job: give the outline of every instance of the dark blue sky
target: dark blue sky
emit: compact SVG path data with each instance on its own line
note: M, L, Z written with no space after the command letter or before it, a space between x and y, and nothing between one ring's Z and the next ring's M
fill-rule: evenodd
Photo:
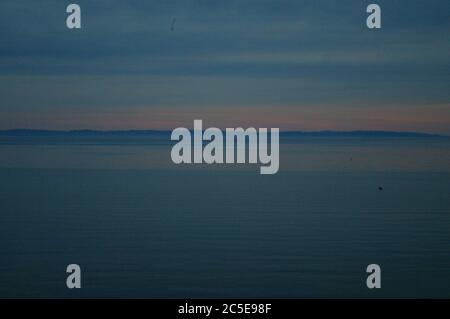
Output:
M82 7L82 30L68 30L65 24L67 2L58 0L24 1L2 0L0 4L0 129L18 127L67 129L76 128L173 128L180 124L190 125L194 118L207 118L215 125L242 124L265 125L290 129L394 129L450 133L450 1L401 0L397 1L268 0L100 1L74 1ZM365 26L367 4L376 2L382 7L382 30L370 30ZM174 17L176 21L172 32L171 25Z

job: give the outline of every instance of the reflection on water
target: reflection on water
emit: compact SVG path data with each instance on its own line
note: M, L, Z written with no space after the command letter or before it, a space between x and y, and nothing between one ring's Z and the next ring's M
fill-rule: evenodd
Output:
M450 138L323 138L305 137L303 138L286 138L281 140L280 151L280 171L433 171L437 172L450 171ZM0 168L54 168L105 169L203 169L209 165L185 165L177 166L172 163L170 156L172 143L165 137L152 136L136 137L74 137L70 138L52 137L0 137ZM259 164L240 165L231 169L258 170ZM228 165L213 165L213 170L228 169Z
M281 144L280 149L281 172L272 176L261 176L256 166L232 167L174 166L170 160L170 144L159 141L115 141L55 143L30 140L26 143L0 143L0 230L1 236L0 297L309 297L450 297L450 231L450 145L447 140L401 139L377 139L365 140L336 138L332 139L307 139ZM83 271L83 289L74 292L65 288L65 265L79 262ZM370 291L365 286L365 266L376 262L382 266L382 290Z

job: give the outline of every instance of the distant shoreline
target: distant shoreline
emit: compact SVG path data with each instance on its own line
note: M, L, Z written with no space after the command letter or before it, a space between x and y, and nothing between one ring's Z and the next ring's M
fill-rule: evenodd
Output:
M0 136L7 137L109 137L158 136L169 136L170 138L171 131L159 130L70 130L66 131L60 130L19 129L12 129L8 130L0 130ZM360 130L356 131L281 131L279 136L288 137L412 137L435 138L445 138L450 136L437 134L416 132L388 131L371 131Z

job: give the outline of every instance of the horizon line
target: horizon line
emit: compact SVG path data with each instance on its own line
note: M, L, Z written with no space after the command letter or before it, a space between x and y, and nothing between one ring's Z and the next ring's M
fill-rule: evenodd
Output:
M0 129L0 134L24 134L28 133L31 134L35 133L46 134L44 133L53 134L121 134L139 133L143 134L147 133L162 134L171 133L173 130L149 129L128 129L112 130L90 129L78 129L64 130L42 129L20 128L15 128L13 129ZM371 134L380 135L413 136L434 137L450 137L450 135L413 131L401 131L379 130L310 130L306 131L300 130L280 130L280 134L302 134L323 135L327 134L342 135L351 135L364 134L367 136ZM188 128L192 133L195 129Z

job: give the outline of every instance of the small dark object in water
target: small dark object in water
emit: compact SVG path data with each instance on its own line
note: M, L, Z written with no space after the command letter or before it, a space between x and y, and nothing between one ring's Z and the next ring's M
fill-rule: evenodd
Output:
M383 191L383 187L379 186L381 187L378 187L379 192L380 191Z

